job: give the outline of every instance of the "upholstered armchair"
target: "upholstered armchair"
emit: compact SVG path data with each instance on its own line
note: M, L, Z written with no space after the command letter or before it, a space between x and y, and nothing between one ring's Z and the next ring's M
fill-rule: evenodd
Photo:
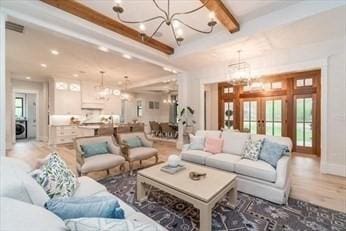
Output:
M153 147L153 142L149 140L146 136L144 132L133 132L129 133L123 133L117 134L117 138L119 145L120 143L121 150L125 158L129 163L129 168L132 175L133 167L133 162L138 161L139 161L140 165L142 165L142 161L150 158L155 157L155 163L159 162L158 161L158 150L154 148ZM140 138L142 145L139 147L130 148L129 144L128 146L126 139L127 140L134 137L136 137Z
M77 172L79 176L89 174L87 173L98 171L106 170L107 174L109 175L109 169L119 166L121 171L125 170L124 169L125 158L122 156L121 152L120 147L115 145L115 140L110 136L99 136L95 137L88 137L76 138L74 142L75 146L77 163ZM84 153L80 145L91 144L101 143L103 142L107 142L109 153L103 154L99 154L91 156L86 158Z

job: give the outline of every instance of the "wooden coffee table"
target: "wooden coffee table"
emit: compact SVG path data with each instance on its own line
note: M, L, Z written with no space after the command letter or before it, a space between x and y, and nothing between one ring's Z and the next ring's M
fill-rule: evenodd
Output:
M190 203L200 210L200 231L210 231L212 227L212 210L217 202L221 200L226 194L228 197L230 207L235 208L237 199L237 193L236 174L231 173L207 167L186 162L182 162L186 169L173 175L161 171L160 168L167 164L164 163L138 171L137 176L137 201L145 201L147 197L146 193L149 187L147 186L152 186L168 193ZM198 181L191 180L188 174L192 171L206 173L207 176Z

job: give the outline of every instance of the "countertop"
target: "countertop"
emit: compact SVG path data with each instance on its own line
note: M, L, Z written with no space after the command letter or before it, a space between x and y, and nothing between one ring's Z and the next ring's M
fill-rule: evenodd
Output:
M101 128L101 126L99 125L81 125L77 127L80 127L78 128L87 129L93 129L93 130ZM114 128L120 127L117 125L113 125Z

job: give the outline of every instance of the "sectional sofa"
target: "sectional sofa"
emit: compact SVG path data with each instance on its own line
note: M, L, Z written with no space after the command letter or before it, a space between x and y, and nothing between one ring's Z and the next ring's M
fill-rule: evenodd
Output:
M201 130L196 132L196 136L203 136L220 137L224 140L222 152L217 154L213 154L200 150L192 150L189 148L189 144L185 144L180 156L182 160L235 173L238 175L237 181L238 187L238 191L253 195L278 204L282 204L287 203L290 190L290 181L289 166L291 157L292 145L290 138L284 137L279 137L260 135L256 135L234 131L203 131ZM281 157L277 164L276 168L261 160L255 161L246 159L242 159L242 152L246 141L250 138L254 140L265 138L272 142L274 142L288 146L289 153Z
M0 160L0 175L1 179L0 196L0 211L1 217L0 226L0 230L33 231L69 231L63 220L43 207L45 202L50 199L43 189L29 174L31 168L25 163L17 159L2 157ZM141 213L136 211L120 199L116 198L125 212L125 218L133 225L131 230L163 231L167 230L148 217ZM73 197L100 196L114 195L110 194L103 185L86 176L79 177L79 185ZM132 228L137 226L136 230Z

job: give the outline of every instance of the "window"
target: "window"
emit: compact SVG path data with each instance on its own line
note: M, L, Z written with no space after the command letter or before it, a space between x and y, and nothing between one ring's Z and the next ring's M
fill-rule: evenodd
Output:
M68 84L64 82L56 82L56 89L59 90L67 90L68 88Z
M313 86L313 79L311 78L306 78L302 79L297 79L296 82L296 87L302 87Z
M244 101L243 104L243 129L244 131L248 131L253 134L257 134L257 101Z
M282 100L266 100L265 103L265 133L266 135L277 136L281 136L282 134Z
M80 92L80 84L73 83L69 85L70 91Z
M233 113L234 115L233 106L233 102L225 102L224 105L224 127L230 129L232 129L234 125L233 122Z
M312 147L313 131L312 133L313 125L313 100L310 96L305 98L300 98L296 99L296 144L297 146L306 147Z
M224 94L228 94L233 93L234 89L233 91L233 87L224 87Z
M142 101L137 101L137 108L136 106L137 117L141 117L143 114L143 112Z
M23 117L24 115L24 98L22 97L16 97L15 102L16 111L15 111L17 119L18 118Z

